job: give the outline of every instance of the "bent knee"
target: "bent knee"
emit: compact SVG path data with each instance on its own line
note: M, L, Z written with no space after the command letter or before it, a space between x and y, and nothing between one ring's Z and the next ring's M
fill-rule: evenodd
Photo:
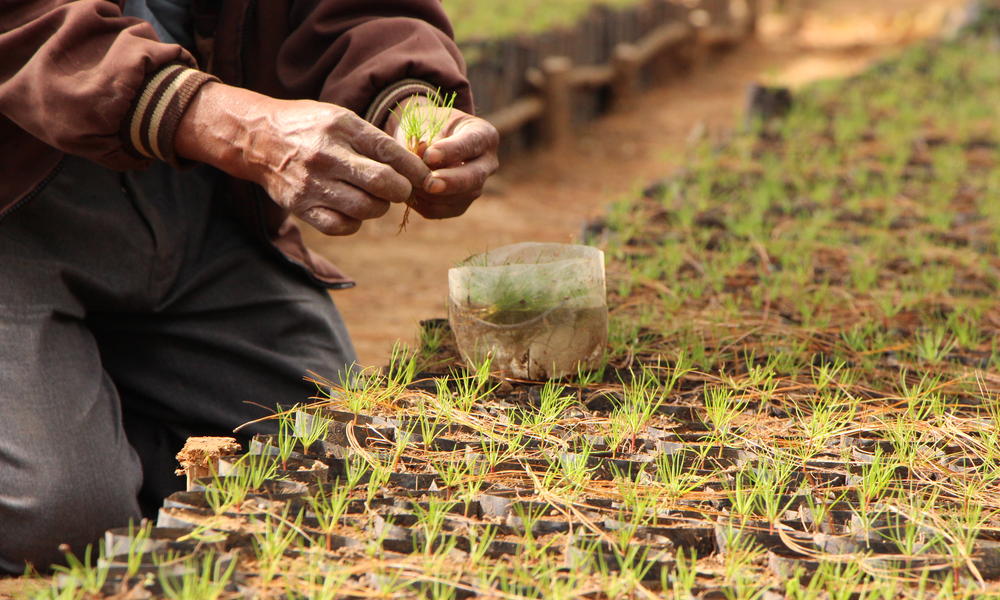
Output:
M140 514L136 495L141 481L141 473L127 466L114 473L106 472L100 478L101 465L91 465L97 469L68 465L52 465L38 470L36 475L6 487L0 495L0 530L6 535L0 536L0 570L19 571L27 564L43 570L64 558L59 546L65 544L75 552L82 552L87 545L98 541L107 529L127 525L130 520L138 520Z

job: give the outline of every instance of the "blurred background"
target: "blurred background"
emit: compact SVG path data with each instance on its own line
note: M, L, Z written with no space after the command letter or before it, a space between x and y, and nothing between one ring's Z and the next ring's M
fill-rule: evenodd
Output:
M922 38L951 35L972 15L968 0L513 0L444 0L467 60L479 114L494 122L503 136L501 172L489 182L485 195L461 218L431 222L415 216L404 231L398 232L403 212L395 209L380 221L367 223L358 235L330 239L308 229L310 245L332 259L358 282L358 287L333 294L349 326L363 365L384 365L394 342L415 343L419 320L446 316L447 269L471 254L517 241L579 242L586 225L600 218L605 206L680 167L688 147L707 138L722 138L743 124L753 85L794 89L820 79L846 77Z

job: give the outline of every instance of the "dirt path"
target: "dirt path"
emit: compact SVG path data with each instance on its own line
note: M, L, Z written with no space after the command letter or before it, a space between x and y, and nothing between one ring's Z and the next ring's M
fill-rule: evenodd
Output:
M446 272L455 262L484 249L525 240L564 242L575 241L586 218L600 214L609 202L640 189L646 182L665 175L682 162L684 152L692 133L718 134L737 125L748 83L762 80L796 87L818 79L851 75L910 41L936 33L964 0L816 0L817 7L807 18L769 17L761 23L761 37L701 68L691 75L645 94L635 111L607 117L583 130L574 147L556 156L541 150L506 163L485 194L461 219L435 222L414 218L406 232L396 235L401 212L393 212L349 239L326 239L312 234L309 241L358 279L359 287L333 296L348 322L363 364L383 364L395 340L412 342L420 319L445 315Z

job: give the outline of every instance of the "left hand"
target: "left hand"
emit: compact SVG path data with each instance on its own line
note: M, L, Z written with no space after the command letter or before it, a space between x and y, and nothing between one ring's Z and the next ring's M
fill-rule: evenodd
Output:
M432 171L421 190L415 187L411 206L424 217L430 219L439 219L455 217L464 213L474 200L482 194L484 184L488 177L497 171L499 164L497 154L499 143L498 131L489 122L456 109L450 109L449 117L439 136L427 147L422 156L424 162ZM405 145L404 136L395 123L395 118L391 118L387 128L388 133ZM425 110L449 110L426 108Z

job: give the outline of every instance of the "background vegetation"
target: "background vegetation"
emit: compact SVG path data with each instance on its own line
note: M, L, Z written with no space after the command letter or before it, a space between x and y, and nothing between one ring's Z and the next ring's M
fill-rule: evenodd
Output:
M444 5L455 27L456 38L460 41L483 39L500 38L514 34L544 31L557 26L573 24L595 5L613 6L625 6L637 3L641 0L513 0L498 2L488 2L473 0L444 0Z

